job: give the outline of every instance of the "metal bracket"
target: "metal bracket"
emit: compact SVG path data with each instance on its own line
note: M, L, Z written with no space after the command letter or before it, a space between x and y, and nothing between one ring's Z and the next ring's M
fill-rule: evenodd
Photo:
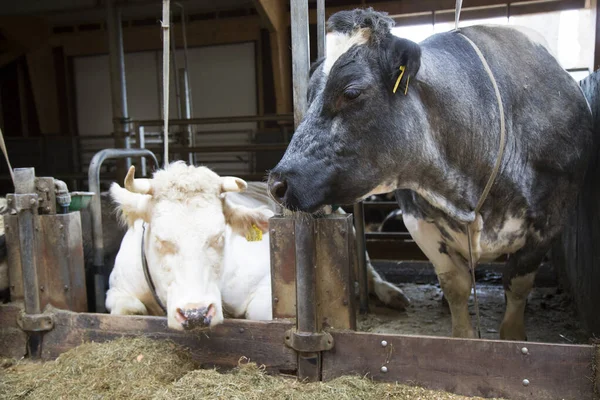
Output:
M11 214L17 214L27 210L32 210L33 214L37 214L38 203L39 199L37 194L7 194L6 198L7 200L7 204Z
M302 352L311 353L331 350L334 346L334 340L331 334L324 332L315 333L311 332L298 332L295 327L285 332L285 344L298 352Z
M17 316L17 323L20 328L24 331L29 332L40 332L49 331L53 329L54 325L53 314L27 314L23 312Z

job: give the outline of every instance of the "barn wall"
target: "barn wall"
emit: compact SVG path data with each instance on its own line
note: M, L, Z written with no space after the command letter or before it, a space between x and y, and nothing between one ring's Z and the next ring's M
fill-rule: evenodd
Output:
M224 117L257 114L257 95L255 49L254 41L230 45L198 47L187 50L193 101L193 116L197 118L208 117ZM80 136L106 135L112 133L112 115L108 55L74 57L74 67L78 132ZM162 91L161 87L162 73L162 55L156 51L126 53L125 60L127 92L129 115L132 120L162 119ZM241 133L199 135L197 145L245 144L251 140L247 131L256 129L256 123L239 123L198 126L197 131L237 130ZM202 155L201 162L210 166L220 173L249 172L248 153L224 155ZM171 65L170 110L170 118L178 118L174 71ZM112 140L95 140L84 145L84 151L94 148L112 146ZM184 66L182 51L177 50L178 69ZM85 153L83 163L86 167L93 153ZM146 128L146 133L161 132L159 127Z
M600 70L581 81L581 86L591 106L594 120L594 154L589 165L584 185L579 195L575 209L571 211L566 229L560 239L552 250L552 259L572 292L580 317L592 334L600 336L600 315L598 311L600 304L600 180L600 107Z

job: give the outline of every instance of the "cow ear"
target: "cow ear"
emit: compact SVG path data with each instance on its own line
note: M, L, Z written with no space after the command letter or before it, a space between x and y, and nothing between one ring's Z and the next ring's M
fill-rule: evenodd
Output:
M244 236L255 227L264 233L268 232L269 226L269 219L275 214L266 206L262 207L252 208L241 205L234 204L226 198L224 202L224 213L227 224L231 226L232 230L241 235Z
M235 177L222 177L221 190L223 192L238 192L247 189L247 183L243 179Z
M388 69L391 73L392 79L390 83L390 88L394 92L401 91L406 94L411 81L416 77L421 65L421 47L416 43L407 39L392 36L388 43L388 47L385 52L386 56L386 62Z
M125 223L129 226L132 226L136 219L140 219L149 222L152 195L133 193L128 190L121 187L116 183L113 183L110 188L109 192L112 199L117 205L117 209L119 213L121 221Z

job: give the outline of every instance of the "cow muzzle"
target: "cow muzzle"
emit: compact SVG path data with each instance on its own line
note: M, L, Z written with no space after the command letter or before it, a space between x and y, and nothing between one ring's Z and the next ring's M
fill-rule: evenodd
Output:
M195 305L189 305L183 308L176 308L175 319L180 323L184 330L190 330L200 328L209 328L216 313L216 307L212 304L207 307L203 307Z

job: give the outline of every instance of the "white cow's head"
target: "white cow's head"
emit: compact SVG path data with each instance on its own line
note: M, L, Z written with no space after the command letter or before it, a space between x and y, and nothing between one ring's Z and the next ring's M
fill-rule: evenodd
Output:
M244 235L255 225L265 233L268 229L268 219L274 214L266 208L250 208L231 204L225 197L225 193L242 191L248 186L244 180L234 177L221 177L206 167L189 166L182 162L174 162L165 169L155 172L153 179L134 179L134 167L131 167L125 180L125 189L114 182L110 190L112 197L118 205L123 219L131 227L135 220L142 219L147 223L146 232L145 252L149 269L160 272L153 278L158 294L165 293L169 327L178 330L215 326L223 321L223 311L220 289L220 278L224 255L225 228L228 223L234 232Z

